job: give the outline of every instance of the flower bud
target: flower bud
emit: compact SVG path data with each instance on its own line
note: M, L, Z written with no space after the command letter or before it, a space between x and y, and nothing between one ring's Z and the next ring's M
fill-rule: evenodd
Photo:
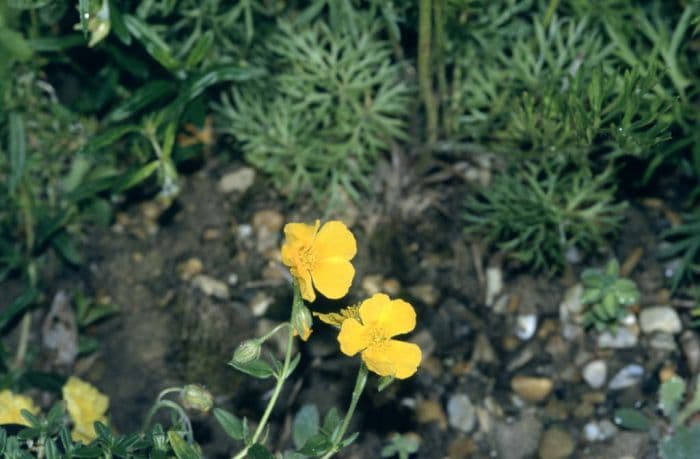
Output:
M252 339L242 342L237 348L234 353L233 358L233 362L239 364L243 364L254 360L258 358L261 351L261 347L259 339Z
M183 406L188 409L193 409L207 413L213 406L213 395L202 386L197 384L190 384L183 387L182 398Z
M313 324L312 316L308 308L303 305L297 306L297 308L292 318L291 324L295 334L298 334L303 341L307 341L312 331L311 328Z

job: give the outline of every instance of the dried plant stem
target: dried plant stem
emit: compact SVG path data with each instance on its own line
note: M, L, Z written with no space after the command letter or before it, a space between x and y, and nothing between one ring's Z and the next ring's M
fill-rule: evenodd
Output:
M432 86L431 36L432 4L431 0L420 0L419 9L419 39L418 72L420 91L425 105L427 126L426 128L427 140L429 144L435 143L437 139L437 105L434 96Z

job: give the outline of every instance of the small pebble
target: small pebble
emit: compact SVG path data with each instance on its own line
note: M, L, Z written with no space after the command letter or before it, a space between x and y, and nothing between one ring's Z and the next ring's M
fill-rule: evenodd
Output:
M436 287L432 284L419 284L412 287L408 290L411 295L412 296L422 301L426 305L431 307L435 306L439 298L439 292Z
M440 430L445 430L447 426L447 418L441 406L437 401L431 400L422 400L416 407L416 420L421 424L437 422Z
M639 316L639 320L641 329L644 333L663 332L671 334L679 333L682 329L682 323L675 309L669 306L656 306L643 309Z
M598 422L592 421L586 424L583 429L583 437L589 442L601 442L613 437L618 432L618 428L610 421L605 419Z
M498 295L502 291L503 287L503 277L502 270L498 267L490 267L486 269L486 294L485 301L487 306L491 306Z
M585 365L582 371L583 378L590 387L594 389L599 389L605 384L607 377L607 365L605 361L601 359L597 360L593 360Z
M474 428L476 419L475 409L467 394L457 394L450 397L450 398L447 404L447 409L449 425L454 428L465 433L469 432Z
M687 364L691 374L696 374L700 369L700 339L695 332L688 330L681 335L680 341Z
M608 386L609 390L617 390L626 388L638 384L641 380L644 374L644 368L637 364L631 364L622 368L610 381Z
M521 314L517 316L516 323L516 336L520 339L524 341L529 340L534 335L537 328L538 318L536 314Z
M677 345L675 339L672 334L661 332L653 335L649 341L649 344L651 348L661 351L665 351L672 352L677 349Z
M638 332L636 327L619 327L614 335L609 331L605 331L598 336L598 346L602 348L621 349L635 347L638 342Z
M511 381L511 387L514 392L523 399L527 401L536 403L545 400L551 393L553 389L553 383L551 379L542 377L516 376Z
M248 167L243 167L221 177L218 183L218 189L221 193L244 192L253 184L255 177L255 170Z
M202 261L198 258L192 257L181 263L177 265L177 271L179 276L181 280L185 281L189 281L197 275L203 273L203 265Z
M539 450L539 459L564 459L569 457L573 452L575 447L575 443L569 434L560 428L552 427L545 431L540 441Z
M220 299L229 299L229 290L227 284L204 274L199 274L193 278L192 282L194 286L198 288L208 296L211 296Z
M262 292L257 292L249 304L250 311L251 310L254 316L259 317L263 316L267 311L269 307L273 302L273 298L266 294Z

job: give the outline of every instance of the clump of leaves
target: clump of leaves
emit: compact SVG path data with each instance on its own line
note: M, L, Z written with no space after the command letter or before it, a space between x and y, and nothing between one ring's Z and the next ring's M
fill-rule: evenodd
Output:
M685 381L677 376L673 376L662 385L659 391L659 407L663 413L671 422L668 431L668 436L662 440L659 446L659 453L663 459L682 459L700 456L700 424L695 423L687 427L687 422L691 417L700 412L700 381L697 382L691 398L683 406L683 402L687 389Z
M398 456L399 459L408 459L409 456L417 452L420 446L418 440L414 436L408 435L394 434L391 438L390 443L381 450L381 457L384 458Z
M627 312L627 306L635 304L639 301L640 294L634 281L620 277L618 260L612 259L608 263L604 270L591 268L583 271L581 278L584 289L581 302L589 307L583 315L583 322L584 326L594 325L597 330L601 331L607 328L614 329Z
M663 258L681 257L671 279L671 289L675 291L685 279L687 280L700 273L700 211L695 212L685 215L683 223L664 232L661 236L668 241L668 244L660 250L659 256Z
M331 29L326 23L319 21L309 27L299 28L289 24L282 24L279 34L268 44L271 60L279 66L271 80L266 81L265 91L253 86L237 87L223 99L219 110L225 122L223 129L238 141L248 161L271 175L276 186L293 198L308 190L319 201L332 202L342 188L352 197L358 198L360 191L370 190L369 176L380 153L396 141L406 137L404 119L409 107L409 89L403 82L401 67L392 61L390 45L378 37L379 27L375 24L358 30L356 35Z
M618 229L626 203L615 202L615 188L610 179L612 173L610 169L597 176L583 169L567 168L561 165L542 165L528 163L513 174L504 173L497 176L491 186L476 195L467 198L463 217L466 233L479 235L509 256L538 269L555 271L564 266L567 250L591 250L603 244L605 237Z

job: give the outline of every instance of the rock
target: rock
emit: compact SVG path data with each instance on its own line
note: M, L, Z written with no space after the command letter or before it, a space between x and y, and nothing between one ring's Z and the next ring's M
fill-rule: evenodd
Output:
M610 421L605 419L598 422L592 421L586 424L583 429L583 437L589 442L601 442L611 438L618 432L618 428Z
M199 274L192 279L192 284L208 296L211 296L220 299L229 299L229 290L227 284L204 274Z
M644 368L637 364L631 364L622 368L610 381L608 386L609 390L617 390L626 388L638 384L641 380L644 374Z
M638 342L638 331L636 326L630 326L628 327L622 327L618 328L615 334L614 334L609 331L605 331L598 336L598 347L602 348L621 349L635 347Z
M590 387L594 389L601 388L605 384L607 377L607 365L605 361L601 359L597 360L593 360L585 365L582 371L583 378Z
M671 334L663 332L659 332L654 334L649 341L649 344L651 348L661 351L666 351L670 352L675 351L677 347L675 339Z
M273 298L266 294L262 292L257 292L249 304L249 308L255 317L259 317L264 316L270 305L274 302Z
M434 338L431 333L428 329L424 329L413 335L411 341L419 346L422 352L423 358L427 358L431 356L434 351L436 347L436 343Z
M700 340L695 332L688 330L682 334L680 341L687 364L691 374L696 374L700 369Z
M477 450L477 446L471 438L466 437L462 437L456 439L449 444L447 451L447 457L450 459L470 459Z
M179 263L177 267L177 271L179 276L182 281L188 281L192 279L197 275L203 273L203 264L201 260L197 258L193 257L183 262Z
M423 424L437 422L440 430L445 430L447 426L447 418L440 404L434 400L422 400L416 407L416 419L418 423Z
M551 379L542 377L516 376L511 381L511 387L514 392L524 400L535 403L540 402L547 398L553 390L553 383Z
M414 297L418 299L428 306L432 307L435 306L439 298L439 292L436 287L432 284L418 284L408 289L409 294Z
M222 176L218 183L218 190L222 193L227 194L233 192L244 192L253 184L255 177L255 170L248 167L243 167L233 172L227 173L226 175Z
M530 339L534 335L537 328L538 318L536 314L518 314L516 321L516 336L520 339L525 341Z
M380 292L382 290L381 287L383 281L383 277L378 274L373 275L367 275L362 279L361 286L367 295L373 295Z
M450 426L465 433L469 432L474 428L476 419L475 409L467 394L457 394L450 397L450 398L447 404L448 421Z
M581 300L583 291L582 284L576 284L565 291L564 298L559 306L559 316L561 324L562 336L567 340L572 341L583 335L583 329L580 324L582 312L584 308Z
M257 212L253 215L252 224L253 229L256 235L256 247L259 252L263 253L269 250L277 247L284 219L281 213L274 210L262 210Z
M669 306L656 306L643 309L640 313L639 319L641 330L645 333L652 333L658 331L673 334L679 333L682 329L682 323L675 309Z
M498 295L502 291L503 287L503 277L502 270L498 267L490 267L486 269L486 294L485 301L487 306L491 306Z
M401 284L397 279L393 278L389 278L382 281L383 292L392 297L397 296L401 289Z
M519 420L511 424L501 421L495 424L493 430L493 434L496 452L499 459L525 459L534 455L537 451L542 431L542 424L534 415L526 414Z
M569 434L565 431L557 427L553 427L545 431L541 439L539 447L539 459L564 459L569 457L573 452L575 447L575 443Z
M477 335L474 345L474 348L471 359L476 362L493 363L498 362L498 357L496 352L485 334L481 333Z

